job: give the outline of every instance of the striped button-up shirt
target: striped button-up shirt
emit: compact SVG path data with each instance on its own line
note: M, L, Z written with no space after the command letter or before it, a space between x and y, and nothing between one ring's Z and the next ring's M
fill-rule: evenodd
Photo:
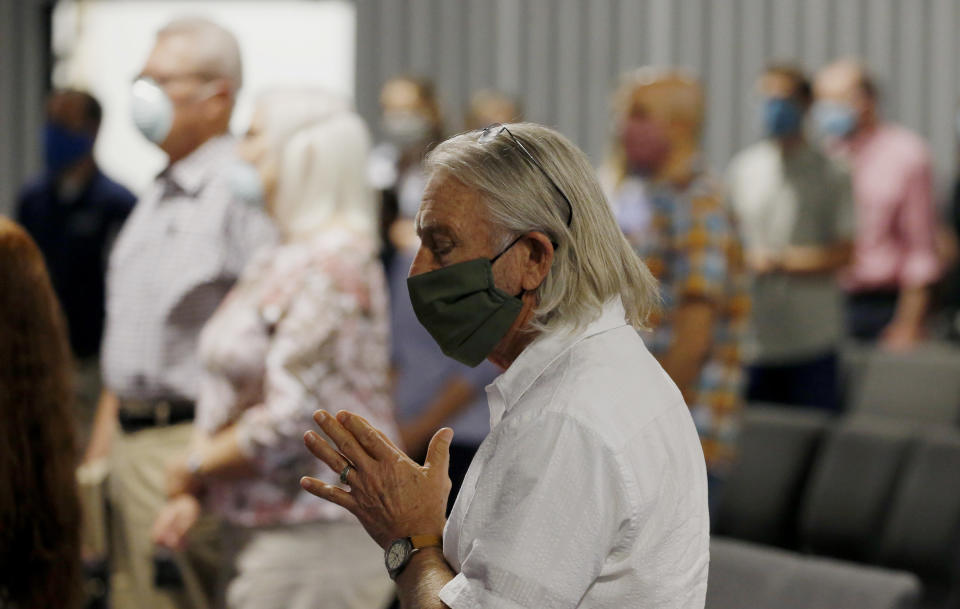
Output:
M235 140L227 135L211 139L187 157L165 169L141 199L120 234L110 258L107 281L107 318L102 357L105 384L122 399L156 399L195 400L199 375L196 353L199 332L239 275L253 252L260 246L275 243L275 230L264 212L235 199L230 192L226 171L235 157Z

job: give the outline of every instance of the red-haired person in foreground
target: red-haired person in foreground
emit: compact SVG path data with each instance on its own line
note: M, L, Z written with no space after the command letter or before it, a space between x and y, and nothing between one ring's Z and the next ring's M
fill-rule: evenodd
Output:
M72 609L80 605L80 582L79 503L76 490L73 418L70 409L71 394L70 355L62 316L38 247L20 226L0 215L0 606L24 609Z

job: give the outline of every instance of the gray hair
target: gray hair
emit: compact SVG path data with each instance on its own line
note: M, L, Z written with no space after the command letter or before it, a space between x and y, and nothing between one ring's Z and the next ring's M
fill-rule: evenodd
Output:
M156 38L177 35L190 37L194 51L194 60L197 64L196 68L205 75L227 80L230 84L230 90L234 93L243 86L241 53L236 37L227 29L205 18L199 17L183 17L172 21L159 30Z
M567 204L545 176L523 153L506 132L488 141L480 131L463 133L438 145L426 158L425 167L429 176L444 174L479 192L493 224L504 232L504 245L509 237L529 231L542 231L557 245L552 266L545 280L536 290L537 304L532 325L543 332L563 328L581 328L598 317L604 304L613 298L620 297L626 310L626 321L640 329L659 300L656 281L632 248L620 229L588 159L574 144L554 130L534 123L507 124L508 129L540 163L569 199L572 207L571 225L566 226L570 212Z
M371 138L365 124L346 99L320 89L299 87L273 89L258 96L257 107L264 111L265 121L264 128L270 142L271 152L277 165L277 188L274 212L280 229L289 237L311 236L331 224L339 224L373 240L377 239L377 203L366 173Z

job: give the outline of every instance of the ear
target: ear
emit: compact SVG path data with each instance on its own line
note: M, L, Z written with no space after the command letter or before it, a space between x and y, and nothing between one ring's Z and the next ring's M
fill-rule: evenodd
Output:
M212 94L206 107L205 118L208 120L216 120L226 112L229 116L230 108L233 102L233 97L225 81L221 81L217 86L216 92Z
M524 242L527 246L528 255L523 261L523 274L521 280L522 288L527 291L532 291L540 286L549 272L554 258L554 247L547 235L538 231L531 231L525 235Z

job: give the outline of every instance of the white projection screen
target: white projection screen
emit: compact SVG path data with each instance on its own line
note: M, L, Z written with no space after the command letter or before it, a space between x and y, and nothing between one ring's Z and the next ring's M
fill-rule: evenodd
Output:
M163 153L140 136L130 120L129 105L130 86L150 50L157 30L170 20L182 16L204 16L229 28L238 38L244 62L244 85L237 102L231 128L237 135L246 129L257 92L269 87L296 84L323 87L352 98L354 94L356 16L353 2L333 0L315 1L272 1L64 0L54 9L52 45L56 62L52 83L59 87L70 86L88 90L98 98L104 109L104 119L94 155L104 172L140 194L167 162Z

